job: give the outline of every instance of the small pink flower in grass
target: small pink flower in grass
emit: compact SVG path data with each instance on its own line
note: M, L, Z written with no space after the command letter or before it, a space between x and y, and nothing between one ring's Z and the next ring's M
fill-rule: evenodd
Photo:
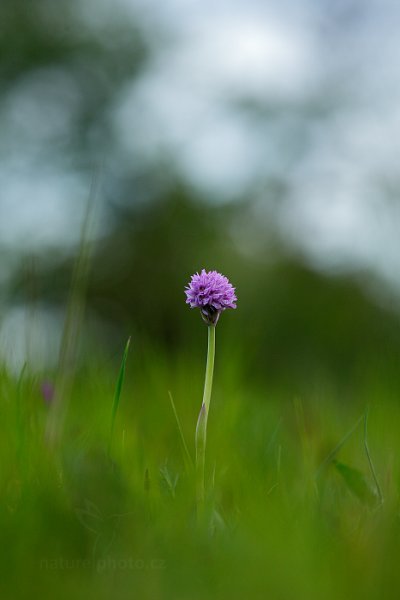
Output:
M185 290L185 293L187 297L186 302L192 308L200 308L202 319L209 325L216 325L222 311L228 308L235 309L237 298L235 294L235 289L226 277L216 271L207 272L204 268L199 275L199 273L194 274Z
M41 385L41 392L44 402L49 405L53 401L54 395L54 386L51 382L47 381L43 381Z

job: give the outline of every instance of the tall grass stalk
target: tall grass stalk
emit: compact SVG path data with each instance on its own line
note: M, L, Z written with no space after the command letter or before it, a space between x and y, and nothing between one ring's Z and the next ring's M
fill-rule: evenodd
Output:
M89 240L93 219L94 202L97 195L97 188L98 178L96 174L93 178L85 216L82 227L80 244L73 272L70 292L60 347L54 397L51 406L46 424L45 437L50 448L56 447L59 443L61 438L68 405L70 387L74 371L79 339L83 321L84 311L84 300L90 265L90 247Z
M130 336L126 344L120 368L115 391L114 398L111 415L111 420L110 433L108 445L108 454L110 457L112 446L113 436L116 416L120 402L121 393L125 377L126 365L131 340Z

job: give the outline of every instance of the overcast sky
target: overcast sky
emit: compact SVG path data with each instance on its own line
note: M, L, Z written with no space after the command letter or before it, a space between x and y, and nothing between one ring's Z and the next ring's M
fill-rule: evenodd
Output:
M371 268L396 287L400 265L400 210L396 192L399 188L398 159L400 152L400 4L394 1L350 0L333 2L232 0L219 2L186 0L118 0L121 9L139 21L148 33L152 54L144 74L121 91L109 116L110 125L119 142L121 155L127 163L140 159L151 163L165 152L173 156L178 170L215 201L229 202L271 177L287 179L289 192L276 211L277 226L316 263L323 266L347 269L356 266ZM7 148L0 146L0 242L3 247L34 248L59 243L71 246L77 239L88 191L88 178L67 168L51 150L53 141L67 135L74 112L74 89L61 72L56 88L47 86L46 77L38 75L18 83L0 108L0 116ZM103 27L117 5L109 0L78 2L83 17L91 27ZM243 100L262 106L278 107L275 118L258 124L234 104ZM325 112L307 117L305 107L322 99L326 102ZM253 206L257 217L261 219L269 198L261 196ZM386 190L395 195L387 204Z

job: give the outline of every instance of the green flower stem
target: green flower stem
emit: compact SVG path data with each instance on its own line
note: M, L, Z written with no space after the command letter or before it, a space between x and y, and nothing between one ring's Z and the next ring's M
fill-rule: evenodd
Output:
M205 496L205 454L206 446L207 424L212 389L215 353L215 325L208 325L208 345L206 371L202 406L199 415L196 430L195 442L196 448L196 488L197 510L199 515L203 512Z

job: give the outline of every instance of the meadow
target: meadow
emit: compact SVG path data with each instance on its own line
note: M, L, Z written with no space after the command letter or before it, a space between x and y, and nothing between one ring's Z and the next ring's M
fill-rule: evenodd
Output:
M0 20L0 600L32 599L250 600L397 600L400 596L400 471L399 178L395 147L398 124L398 2L201 2L0 0ZM204 503L199 511L199 479L195 471L195 432L201 407L206 366L207 330L199 315L184 305L184 286L191 274L203 268L224 272L237 287L238 307L218 321L214 378L207 430Z
M225 343L223 322L218 332L216 367L209 422L206 461L206 523L197 522L194 475L182 441L181 430L193 461L194 457L194 431L201 400L204 370L203 352L181 352L173 355L139 337L132 339L110 444L111 421L122 351L111 359L98 350L78 368L66 389L68 403L59 440L50 442L46 434L53 401L42 389L45 377L51 381L52 374L32 373L27 364L18 376L2 371L0 378L1 424L0 452L1 470L1 598L55 597L64 598L161 598L182 599L264 597L280 599L397 598L400 580L398 561L400 546L399 497L400 415L395 368L391 371L381 365L346 393L324 374L308 373L299 395L283 385L276 386L266 378L249 379L243 367L245 352Z

